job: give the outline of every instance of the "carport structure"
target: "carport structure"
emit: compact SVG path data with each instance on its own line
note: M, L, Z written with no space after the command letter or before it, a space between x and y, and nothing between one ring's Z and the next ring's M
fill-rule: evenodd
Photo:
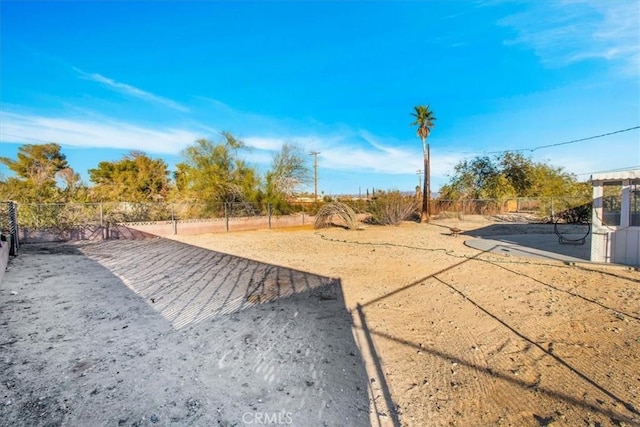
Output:
M591 261L621 264L640 267L640 168L635 170L621 171L593 174L590 180L593 186L593 197L591 255Z

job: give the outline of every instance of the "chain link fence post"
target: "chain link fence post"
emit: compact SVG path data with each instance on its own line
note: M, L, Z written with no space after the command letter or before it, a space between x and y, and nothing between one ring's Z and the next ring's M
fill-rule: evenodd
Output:
M229 220L228 203L226 202L224 202L224 210L225 224L226 230L228 233L229 229Z
M171 219L173 226L173 234L176 235L178 234L177 225L177 221L175 213L175 208L174 203L172 203L170 204L171 214Z

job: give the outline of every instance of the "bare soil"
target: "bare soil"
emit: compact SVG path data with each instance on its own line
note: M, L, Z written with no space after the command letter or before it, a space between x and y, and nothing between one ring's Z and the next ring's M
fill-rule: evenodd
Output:
M441 220L427 224L405 223L396 227L369 227L355 232L341 228L266 230L145 240L23 246L22 254L13 260L0 288L0 423L4 425L259 425L331 426L372 425L433 426L640 426L640 273L631 268L514 257L480 251L463 245L470 235L548 232L538 226L493 223L485 218ZM450 235L451 225L463 230L457 238Z

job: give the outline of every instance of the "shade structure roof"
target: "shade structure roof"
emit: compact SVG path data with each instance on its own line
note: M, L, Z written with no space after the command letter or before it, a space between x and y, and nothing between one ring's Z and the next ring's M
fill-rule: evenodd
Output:
M635 170L615 171L607 172L592 174L590 180L591 182L598 181L617 181L629 179L640 179L640 169L633 169Z

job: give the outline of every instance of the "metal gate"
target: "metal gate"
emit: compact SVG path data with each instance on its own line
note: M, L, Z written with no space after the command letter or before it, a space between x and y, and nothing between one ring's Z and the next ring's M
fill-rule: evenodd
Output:
M10 255L15 257L18 253L19 247L17 209L17 203L9 201L7 202L0 202L0 233L4 235L11 235L11 242Z

